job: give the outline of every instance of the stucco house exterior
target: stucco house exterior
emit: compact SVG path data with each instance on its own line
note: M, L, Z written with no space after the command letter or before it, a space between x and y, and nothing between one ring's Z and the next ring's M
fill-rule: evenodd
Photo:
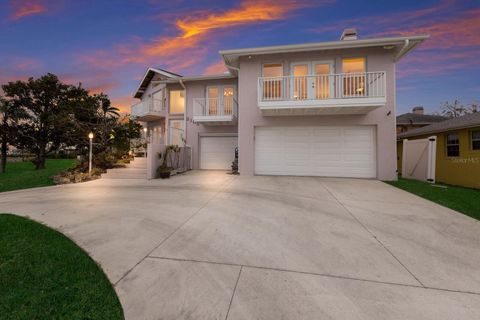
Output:
M131 115L143 122L148 131L148 178L153 178L158 163L157 154L166 144L188 145L191 149L191 169L229 169L234 158L234 149L238 147L240 175L287 175L373 178L392 181L397 178L396 166L395 76L396 62L429 36L423 35L367 39L358 39L356 29L346 29L339 41L228 50L219 51L229 73L216 75L184 77L159 68L149 68L134 95L140 102L131 108Z
M425 139L431 137L436 137L435 175L437 182L448 184L480 189L480 112L474 113L454 118L403 133L398 136L399 139L397 143L399 158L398 168L401 174L404 139L413 140Z

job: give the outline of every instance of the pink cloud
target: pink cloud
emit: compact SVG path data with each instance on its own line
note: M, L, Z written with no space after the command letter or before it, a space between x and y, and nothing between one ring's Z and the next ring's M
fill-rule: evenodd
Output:
M10 16L10 20L17 21L23 18L44 13L47 11L47 7L44 4L37 0L11 0L10 3L11 9L12 11Z
M208 66L204 69L203 73L207 75L210 74L219 74L223 73L228 70L227 69L223 60L220 60Z

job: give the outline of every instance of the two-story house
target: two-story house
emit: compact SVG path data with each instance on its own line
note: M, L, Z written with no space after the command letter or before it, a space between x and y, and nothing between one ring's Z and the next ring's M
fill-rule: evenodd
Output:
M339 41L219 51L230 73L213 76L184 77L164 70L149 68L134 96L142 101L132 107L131 113L149 129L148 177L152 178L158 162L156 153L166 144L188 145L192 151L191 168L196 169L229 169L234 158L234 150L238 145L239 157L239 171L241 175L287 175L374 178L385 180L396 180L395 77L396 63L417 45L426 39L428 35L366 39L358 39L355 29L346 29Z

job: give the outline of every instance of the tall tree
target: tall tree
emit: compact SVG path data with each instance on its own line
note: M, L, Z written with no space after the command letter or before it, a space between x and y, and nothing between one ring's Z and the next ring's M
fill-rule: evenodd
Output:
M113 138L113 129L117 126L119 117L119 109L111 105L111 103L107 95L101 94L93 96L98 100L97 115L98 119L96 127L97 135L97 145L98 151L102 152L107 151L108 148L112 146Z
M453 104L448 101L445 102L441 105L440 110L441 115L451 118L458 117L462 116L468 113L468 109L462 104L461 104L459 100L454 100Z
M28 121L22 124L19 131L19 147L26 149L35 155L35 162L36 169L41 169L45 168L45 161L48 154L58 150L68 139L67 137L74 119L69 101L75 97L76 91L74 86L64 84L59 81L58 77L49 73L37 79L31 78L27 82L22 81L10 82L2 87L6 97L10 100L14 108L20 108L26 110L28 114Z
M27 112L22 108L14 107L13 103L0 95L0 147L1 151L0 170L1 174L6 172L7 153L9 146L14 145L17 138L16 134L19 126L19 122L27 118Z

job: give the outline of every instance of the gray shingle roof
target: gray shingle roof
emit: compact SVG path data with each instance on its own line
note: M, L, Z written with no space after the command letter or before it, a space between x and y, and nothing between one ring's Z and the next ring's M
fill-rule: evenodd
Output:
M432 124L438 122L444 121L450 119L448 118L443 116L435 115L419 114L411 113L406 113L396 117L397 125L401 125L422 124Z
M424 127L408 131L397 136L401 139L416 136L427 134L443 132L458 129L480 126L480 112L477 112L454 118L440 122L435 123Z

